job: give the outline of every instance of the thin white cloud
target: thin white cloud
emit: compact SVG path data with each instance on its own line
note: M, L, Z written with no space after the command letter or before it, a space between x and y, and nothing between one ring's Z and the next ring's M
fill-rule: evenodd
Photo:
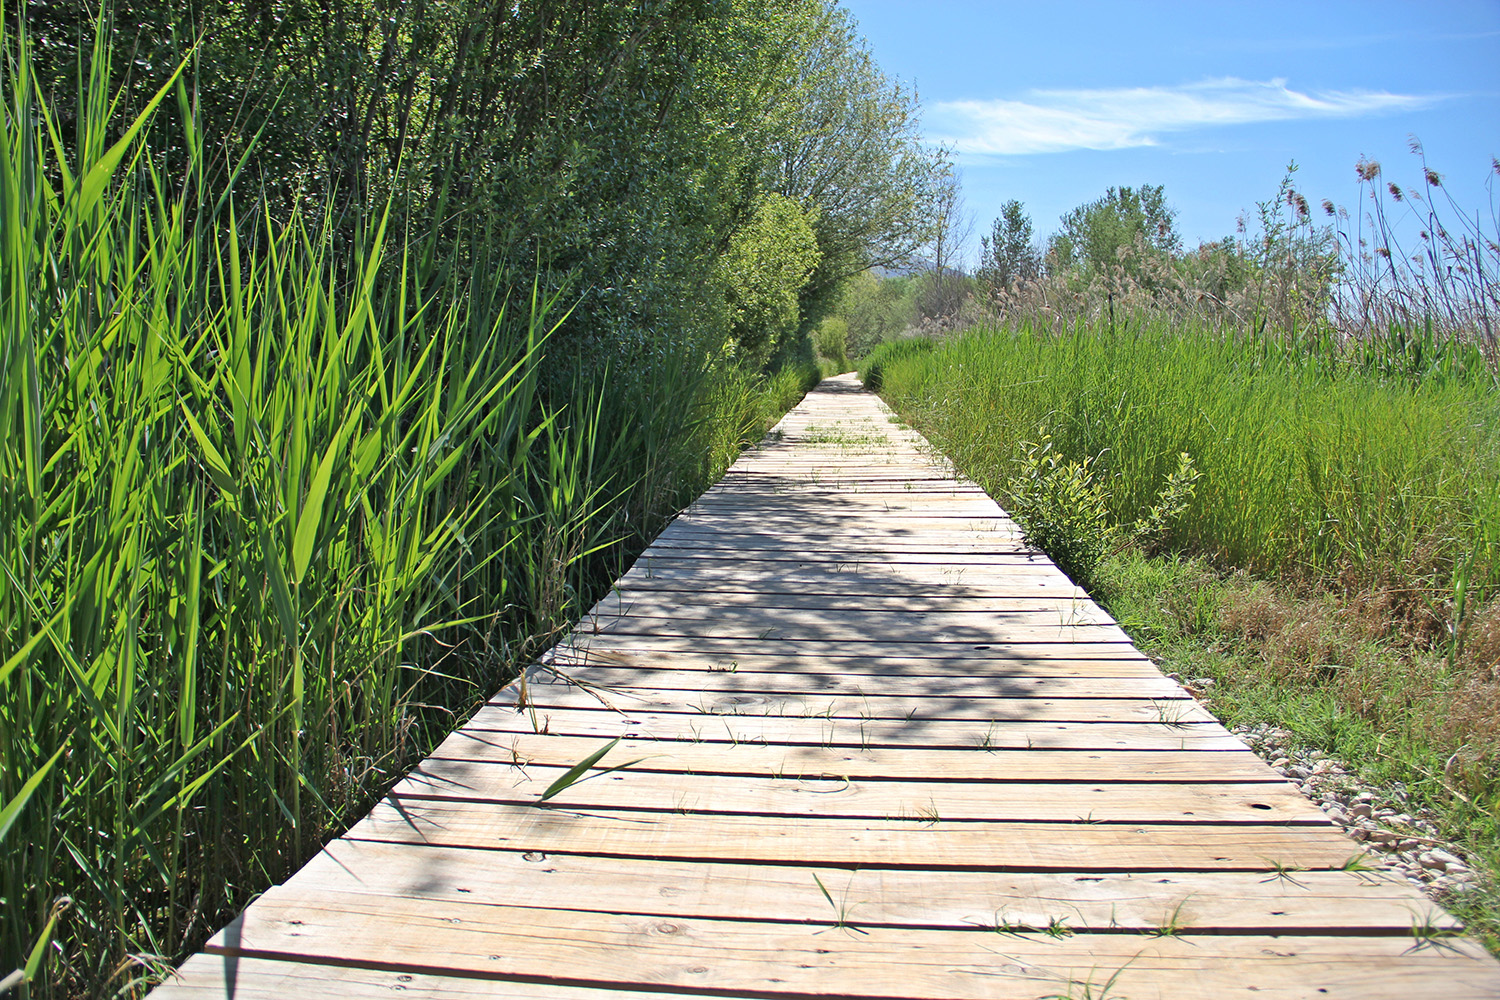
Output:
M1227 125L1314 118L1346 118L1419 109L1443 99L1439 96L1407 95L1361 90L1302 92L1291 89L1283 78L1263 81L1222 78L1173 87L1145 87L1087 90L1039 90L1028 93L1025 100L956 101L937 104L929 113L929 123L938 140L968 155L1020 155L1081 149L1110 150L1157 145L1166 134Z

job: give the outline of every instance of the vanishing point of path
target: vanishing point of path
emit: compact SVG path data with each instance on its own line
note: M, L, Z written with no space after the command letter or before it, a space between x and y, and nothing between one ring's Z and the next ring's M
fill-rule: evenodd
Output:
M1043 557L1024 548L1004 513L976 487L945 472L918 438L848 376L826 381L659 538L568 640L452 736L365 818L285 884L269 891L153 995L160 1000L389 997L653 1000L699 996L734 998L1331 998L1500 997L1500 966L1408 883L1348 867L1358 847L1139 652L1105 614ZM616 737L623 737L586 777L539 805L548 786Z

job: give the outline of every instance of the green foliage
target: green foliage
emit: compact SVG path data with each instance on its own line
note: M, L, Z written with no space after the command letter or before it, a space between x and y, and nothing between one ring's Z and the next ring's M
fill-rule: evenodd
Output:
M1187 452L1178 454L1177 468L1169 473L1155 501L1140 517L1132 527L1132 534L1136 543L1148 550L1155 548L1166 538L1172 523L1187 512L1196 493L1197 484L1202 475Z
M792 16L768 5L764 17L787 25L786 50L789 54L772 89L782 89L774 133L766 152L765 177L770 189L818 212L814 224L821 258L802 296L804 317L814 323L834 307L842 282L873 267L903 264L929 239L929 198L935 158L922 144L917 94L886 77L875 62L848 11L832 5L794 4Z
M1021 441L1018 469L1005 485L1010 513L1022 528L1024 541L1044 551L1073 580L1086 589L1092 589L1100 561L1122 544L1130 541L1147 549L1159 545L1173 522L1187 511L1201 476L1187 452L1179 454L1177 467L1166 477L1155 500L1133 524L1123 524L1112 517L1113 483L1101 469L1100 456L1086 456L1080 460L1069 460L1056 450L1050 434L1043 433L1037 442Z
M848 343L848 324L841 316L830 316L822 320L817 329L814 342L818 355L832 366L835 374L849 370Z
M976 331L900 359L875 354L884 396L1006 505L1006 482L1024 450L1018 429L1046 424L1055 451L1109 479L1112 523L1153 525L1162 485L1177 477L1182 514L1153 536L1158 547L1203 554L1220 565L1327 578L1376 576L1390 569L1444 600L1461 554L1469 574L1470 600L1500 585L1500 444L1500 408L1477 346L1471 348L1477 363L1415 381L1392 378L1334 343L1226 337L1135 320L1131 329ZM1189 498L1179 456L1186 451L1199 474Z
M1280 329L1293 331L1312 326L1325 319L1334 300L1335 284L1342 270L1338 243L1332 226L1315 225L1306 198L1295 190L1292 179L1297 169L1295 162L1289 164L1274 199L1257 203L1257 231L1247 239L1242 254L1256 278L1252 315L1246 318L1260 326L1270 321Z
M731 334L738 360L758 370L796 334L799 324L799 294L821 257L809 218L790 200L773 192L762 199L749 223L737 231L721 261L725 271Z
M1043 434L1038 442L1020 442L1019 468L1008 484L1009 512L1022 527L1025 542L1046 552L1059 568L1081 586L1089 588L1095 567L1110 550L1120 530L1110 519L1110 483L1100 471L1096 457L1085 456L1081 461L1065 459L1054 447L1050 435Z
M1144 185L1138 189L1128 187L1110 188L1102 198L1073 209L1061 218L1061 229L1048 241L1048 271L1062 272L1077 271L1089 276L1114 274L1123 271L1138 282L1144 280L1147 273L1134 259L1129 249L1138 244L1149 254L1168 259L1181 251L1180 240L1173 225L1174 211L1167 206L1163 186Z
M845 12L821 0L785 0L769 5L727 0L660 0L631 4L495 3L485 0L393 5L366 0L248 5L220 0L178 5L110 0L104 47L115 52L124 109L138 110L200 36L182 105L196 110L206 182L219 188L223 169L248 153L246 173L266 188L268 214L282 222L300 205L326 206L339 239L349 239L389 205L393 231L421 234L423 246L410 263L423 288L439 287L453 275L523 273L542 265L545 291L565 290L574 306L557 337L569 350L552 352L541 391L568 384L579 358L629 380L642 359L667 349L718 350L729 337L730 314L712 306L731 300L752 314L774 307L777 330L765 328L762 315L738 315L739 331L760 342L751 357L775 357L786 274L776 273L774 292L725 285L731 275L747 276L741 259L725 267L724 253L766 240L765 195L778 193L803 213L786 239L800 248L803 220L812 223L820 257L797 291L804 331L820 317L839 280L869 265L902 258L920 240L922 187L931 162L918 140L916 98L884 77ZM81 5L33 4L44 42L41 74L68 131L78 103L68 97L78 52L87 50L94 29ZM153 127L153 148L175 164L187 153L174 106Z
M1002 208L1002 215L994 220L991 233L981 237L981 263L976 275L993 294L1007 292L1016 281L1034 279L1040 276L1042 268L1041 254L1036 244L1033 224L1020 201L1010 200Z
M905 360L931 354L938 343L931 338L921 337L888 341L880 345L861 362L859 374L864 385L872 391L881 391L887 369Z
M883 342L898 337L916 325L918 287L914 279L901 277L880 278L869 272L864 272L846 281L835 313L848 324L848 351L852 358L863 358Z

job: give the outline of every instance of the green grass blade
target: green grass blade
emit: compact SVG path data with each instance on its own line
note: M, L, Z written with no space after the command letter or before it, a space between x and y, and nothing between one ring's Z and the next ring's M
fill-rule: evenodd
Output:
M572 785L620 742L621 737L616 737L572 767L549 786L539 797L538 802L545 802Z
M52 768L67 749L65 744L40 768L26 781L16 795L0 809L0 841L4 838L29 800L44 780Z

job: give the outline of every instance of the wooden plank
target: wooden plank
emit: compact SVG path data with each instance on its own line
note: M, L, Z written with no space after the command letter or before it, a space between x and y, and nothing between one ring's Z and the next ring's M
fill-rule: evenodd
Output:
M1066 661L1101 660L1139 660L1142 656L1131 643L1073 641L983 642L861 641L835 640L816 643L778 639L774 634L758 637L753 644L740 639L716 637L617 636L574 633L563 640L563 647L576 655L609 653L691 652L728 660L743 652L757 652L763 655L837 657L962 659L975 662L1049 658Z
M1079 722L1127 721L1177 723L1212 721L1212 715L1191 699L1103 698L962 698L920 699L872 695L768 694L709 692L697 693L583 689L554 685L528 703L531 708L584 708L602 705L622 711L690 711L708 718L723 715L745 715L856 720L904 720L965 719L1001 722L1012 720ZM490 704L517 706L520 691L507 688L491 699Z
M1207 751L972 749L957 750L760 744L669 741L633 735L623 740L600 766L607 767L630 759L645 758L631 770L709 774L888 780L974 781L1191 782L1268 782L1284 784L1285 780L1248 749ZM463 729L447 737L429 758L570 766L601 748L602 740L529 732L494 734ZM718 729L718 719L702 719L705 734ZM849 733L858 734L859 723L848 724Z
M567 808L639 809L653 811L772 817L806 816L863 819L957 820L1154 823L1196 822L1330 826L1326 815L1288 783L1130 783L944 782L690 775L628 769L611 772L594 771L547 802ZM528 806L538 804L543 793L569 770L564 766L429 759L391 789L401 799L423 797Z
M508 707L487 706L474 715L464 729L476 735L499 732L530 733L539 729L554 735L605 738L633 734L640 738L710 743L751 743L842 748L923 748L933 750L1007 749L1070 750L1245 751L1245 744L1216 722L1169 725L1150 723L1061 723L1013 722L995 725L985 720L889 721L845 721L744 716L717 716L707 721L696 713L613 712L598 705L585 709L540 708L534 727L531 714Z
M987 618L1002 620L1018 615L1050 614L1053 621L1083 618L1105 622L1113 621L1102 608L1083 597L1059 597L1049 594L1025 594L1013 597L970 598L940 595L898 595L751 594L717 591L666 595L658 591L633 592L621 589L612 591L593 606L592 615L672 613L676 616L708 616L730 608L746 613L757 611L771 618L783 609L816 612L842 611L869 614L875 621L892 614L929 616L942 621L962 621Z
M627 736L601 767L645 756L633 771L674 771L683 774L761 775L771 777L941 781L1263 781L1284 784L1287 780L1249 750L995 750L978 746L962 750L928 750L924 748L848 748L835 745L721 744ZM443 740L431 758L570 766L599 749L602 741L541 733L486 733L463 729ZM718 729L718 720L703 720L702 733ZM846 725L851 735L858 735L859 723ZM838 728L829 723L829 737Z
M591 665L582 667L533 667L528 676L532 693L545 699L547 688L572 683L572 678L613 691L743 692L762 695L814 693L863 697L868 694L914 699L1013 697L1182 699L1189 697L1181 686L1163 676L1080 678L1037 676L1028 677L852 676L830 673L760 672L743 668L714 670L707 663L697 668L655 669Z
M850 616L838 621L830 617L819 622L816 615L789 613L756 619L738 615L722 620L714 618L656 618L640 615L625 615L583 620L578 629L588 635L626 635L659 638L705 638L755 640L773 636L784 641L820 642L901 642L913 633L915 625L898 621L862 620ZM925 641L974 645L1007 641L1072 642L1114 642L1129 646L1129 637L1114 624L1060 623L1041 615L1036 623L977 623L921 629Z
M729 559L719 560L641 561L620 578L619 584L626 588L641 579L692 579L699 582L729 585L787 578L800 582L836 583L844 588L853 584L901 583L958 588L990 589L1005 593L1025 592L1048 581L1058 584L1071 583L1060 571L1050 566L1018 560L1012 567L993 564L959 565L948 564L832 562L806 561L791 563L775 560Z
M1064 919L1072 928L1148 932L1174 918L1182 928L1238 933L1321 933L1334 926L1359 933L1409 931L1415 919L1448 929L1459 925L1402 879L1382 873L1299 872L1296 882L1241 872L1045 873L951 872L865 869L821 871L819 877L835 897L850 901L853 918L863 926L969 929L991 925L998 917L1011 924L1041 929ZM340 840L332 843L298 875L298 892L347 892L546 908L709 918L821 923L829 920L830 908L810 869L778 864L693 863L553 854L540 857L523 853Z
M975 609L956 612L919 608L884 607L865 610L848 607L816 607L805 597L793 597L790 601L804 606L783 607L773 605L754 607L736 600L699 604L686 602L675 607L655 595L635 595L623 590L583 619L582 628L585 632L594 620L604 624L617 619L644 619L647 626L663 621L693 620L754 625L774 624L784 626L803 624L813 627L849 627L863 624L874 630L903 627L908 635L917 627L939 633L952 629L983 630L1000 635L989 637L1015 641L1031 630L1055 631L1060 628L1093 626L1116 627L1114 622L1087 605L1044 598L1030 602L1015 600L1010 608Z
M590 808L570 809L392 796L382 802L348 832L349 839L536 852L664 859L790 863L826 867L1049 871L1237 870L1270 872L1279 865L1287 869L1337 869L1363 853L1346 836L1332 829L1218 824L1142 824L973 821L783 817L774 818Z
M942 1000L1037 997L1049 989L1099 988L1114 973L1116 995L1133 997L1206 996L1245 995L1246 982L1256 985L1254 997L1412 997L1428 989L1434 974L1444 975L1445 998L1495 997L1494 964L1477 954L1477 945L1460 940L1443 949L1410 952L1409 937L1213 937L1084 934L1059 938L966 931L876 928L816 930L806 925L592 913L344 894L305 897L275 889L210 943L208 952L332 961L437 972L441 969L504 982L514 979L570 985L810 996L914 997ZM405 934L382 932L397 919Z
M178 969L176 975L150 994L153 1000L389 1000L394 996L420 997L424 1000L489 1000L501 996L515 1000L682 1000L684 994L606 988L585 988L511 980L506 982L466 975L436 975L406 967L386 969L243 957L234 953L197 954ZM751 1000L727 994L714 994L722 1000Z
M796 577L770 572L750 575L736 574L726 569L714 572L681 572L639 573L616 582L626 592L660 590L702 592L708 590L736 593L929 596L946 590L960 597L1024 597L1032 595L1066 598L1077 596L1082 592L1061 572L985 580L965 580L932 576L926 579L906 578L887 573L861 576L833 573L799 573Z
M728 656L669 649L634 653L598 648L556 647L544 655L541 662L566 670L597 667L616 667L637 670L697 670L701 671L806 674L835 674L859 682L882 683L882 679L912 677L1005 678L1009 677L1064 678L1155 678L1163 676L1152 662L1138 655L1107 658L1008 657L985 659L956 656L947 657L827 656L757 653L750 644Z

